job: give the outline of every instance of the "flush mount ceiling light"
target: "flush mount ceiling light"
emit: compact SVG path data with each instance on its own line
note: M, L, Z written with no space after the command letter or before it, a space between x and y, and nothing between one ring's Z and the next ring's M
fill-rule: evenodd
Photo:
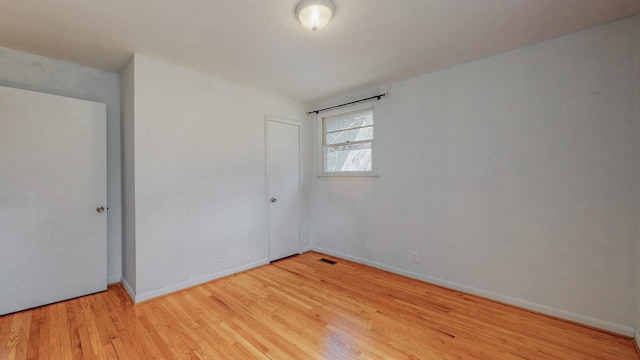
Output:
M296 15L302 24L306 27L314 31L314 32L324 27L329 21L335 11L335 6L331 0L303 0L296 6Z

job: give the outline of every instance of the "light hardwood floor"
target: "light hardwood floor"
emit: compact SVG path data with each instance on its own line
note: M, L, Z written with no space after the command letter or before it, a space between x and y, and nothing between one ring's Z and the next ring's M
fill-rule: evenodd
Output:
M120 285L114 285L104 292L0 317L0 359L339 359L635 359L639 359L631 340L439 287L340 259L335 266L317 260L325 255L310 252L133 306Z

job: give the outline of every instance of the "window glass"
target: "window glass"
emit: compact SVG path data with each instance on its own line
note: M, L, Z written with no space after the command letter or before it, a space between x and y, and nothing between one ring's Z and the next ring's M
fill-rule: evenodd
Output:
M372 151L374 136L374 118L373 107L362 110L348 112L323 118L323 135L322 139L323 147L323 174L335 174L346 175L350 174L359 175L367 175L372 173L373 169Z

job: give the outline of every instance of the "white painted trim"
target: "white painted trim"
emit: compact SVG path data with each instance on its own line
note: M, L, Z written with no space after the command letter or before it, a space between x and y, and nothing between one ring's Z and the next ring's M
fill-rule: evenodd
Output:
M133 302L135 303L135 293L123 276L120 281L123 287Z
M634 338L637 348L640 349L640 331L639 329L635 329Z
M375 267L384 270L437 285L490 299L525 309L593 327L633 338L635 330L635 335L636 342L640 343L638 331L630 327L612 323L602 320L570 312L512 297L464 285L434 277L400 269L375 262L322 248L311 246L310 250L319 252Z
M149 291L134 295L133 299L134 303L149 300L164 295L190 287L223 277L258 267L269 263L268 259L262 259L257 261L231 268L218 272L179 283L159 289ZM128 285L125 285L125 289L127 289Z
M121 277L108 277L107 282L107 284L112 284L121 282Z
M282 123L296 126L300 127L302 123L301 121L284 119L279 117L270 115L266 115L266 120L269 121L273 121Z

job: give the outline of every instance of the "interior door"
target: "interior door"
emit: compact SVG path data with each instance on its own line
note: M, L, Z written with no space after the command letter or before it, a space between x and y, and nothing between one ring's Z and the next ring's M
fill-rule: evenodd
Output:
M269 257L270 261L296 254L300 252L300 217L299 213L300 207L300 123L272 118L267 118L267 175L269 211Z
M4 87L0 87L0 315L104 290L107 286L106 229L106 105L82 100Z

